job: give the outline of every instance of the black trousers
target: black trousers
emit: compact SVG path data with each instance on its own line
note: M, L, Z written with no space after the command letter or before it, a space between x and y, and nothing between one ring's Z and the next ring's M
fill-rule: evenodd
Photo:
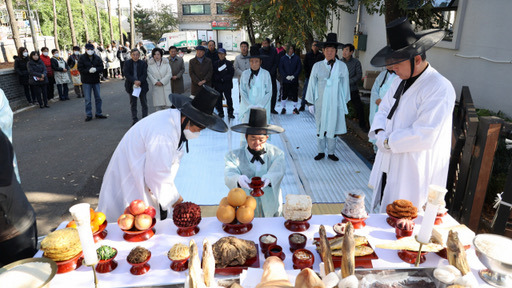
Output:
M271 111L274 111L275 109L276 104L277 100L277 89L276 76L271 76L272 88L271 106Z
M223 95L226 100L226 102L228 107L227 109L228 115L233 115L234 109L233 110L233 105L231 89L227 87L226 88L222 88L216 87L216 91L220 93L221 97L218 98L218 100L216 104L216 108L218 112L219 116L224 116L223 103L222 105Z
M47 84L45 85L31 85L32 96L36 98L38 103L40 107L48 104L48 97L47 95L48 91Z
M33 224L26 230L19 235L15 237L0 243L0 267L6 265L15 261L27 258L32 258L37 251L37 230L36 221L34 220Z
M133 122L137 122L138 121L137 112L137 101L139 98L141 105L142 115L142 119L148 115L148 107L147 103L146 92L141 92L138 98L130 95L130 102L132 118Z
M298 83L283 83L282 85L283 91L282 96L282 100L288 100L293 102L297 102L298 100Z
M33 94L31 97L31 89L29 84L22 84L22 85L24 89L24 93L26 98L29 103L35 102L36 100L35 96Z
M55 80L54 76L48 76L48 81L49 81L46 87L47 88L47 92L46 95L48 100L53 99L54 95L54 88Z
M359 121L359 126L362 128L366 128L366 119L364 113L364 108L362 102L360 98L360 95L358 90L354 90L356 91L351 91L350 99L351 98L350 102L351 102L355 110L357 117Z

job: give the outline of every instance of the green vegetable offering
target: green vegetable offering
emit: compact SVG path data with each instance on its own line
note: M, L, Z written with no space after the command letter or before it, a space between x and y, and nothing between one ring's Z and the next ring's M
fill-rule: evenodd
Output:
M97 255L100 261L101 260L106 260L110 259L116 255L117 251L111 247L106 245L103 245L97 249Z

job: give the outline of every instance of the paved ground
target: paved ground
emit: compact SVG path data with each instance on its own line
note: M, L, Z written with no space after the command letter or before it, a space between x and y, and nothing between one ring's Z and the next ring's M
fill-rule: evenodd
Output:
M45 235L58 226L58 224L71 218L67 209L76 203L86 202L96 207L103 174L115 148L124 134L131 126L130 106L127 94L124 92L124 80L114 79L101 84L101 94L103 99L103 113L110 117L107 119L94 119L90 122L84 122L85 115L83 99L77 99L73 92L70 92L70 101L57 101L50 104L51 108L48 109L31 108L16 112L13 127L14 148L18 159L22 187L36 211L39 235ZM360 138L365 136L358 129L357 125L349 125L349 127L356 126L353 133L349 133L342 138L366 158L372 157L367 144ZM323 205L315 208L315 214L336 213L342 208ZM186 87L190 86L190 79L188 75L188 60L193 57L193 53L184 55L187 71L184 78ZM213 210L205 209L203 216L213 216ZM234 59L235 55L228 56L229 59ZM151 99L148 99L151 108ZM150 108L150 113L155 110Z

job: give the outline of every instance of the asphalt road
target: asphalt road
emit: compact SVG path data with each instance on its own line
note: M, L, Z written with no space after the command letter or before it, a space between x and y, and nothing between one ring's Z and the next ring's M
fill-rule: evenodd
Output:
M48 234L63 221L72 219L68 210L73 204L85 202L90 203L93 208L97 207L98 198L103 176L112 154L121 139L132 123L128 96L124 89L124 80L113 79L100 84L103 114L108 115L108 119L94 119L89 122L84 122L85 116L84 100L70 91L70 101L62 101L50 102L50 108L41 109L37 106L15 112L13 128L13 145L17 156L22 186L34 208L36 210L38 231L40 236ZM193 53L185 55L187 72L184 77L186 87L190 87L190 79L188 75L188 60L193 57ZM150 97L148 97L149 113L155 112ZM141 113L139 104L139 118Z

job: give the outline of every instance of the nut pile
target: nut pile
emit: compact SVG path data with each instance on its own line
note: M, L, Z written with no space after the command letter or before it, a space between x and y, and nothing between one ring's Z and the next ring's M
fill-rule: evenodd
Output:
M190 227L195 226L199 224L201 220L201 210L198 205L191 202L184 202L175 206L173 213L173 220L174 224L178 227Z

